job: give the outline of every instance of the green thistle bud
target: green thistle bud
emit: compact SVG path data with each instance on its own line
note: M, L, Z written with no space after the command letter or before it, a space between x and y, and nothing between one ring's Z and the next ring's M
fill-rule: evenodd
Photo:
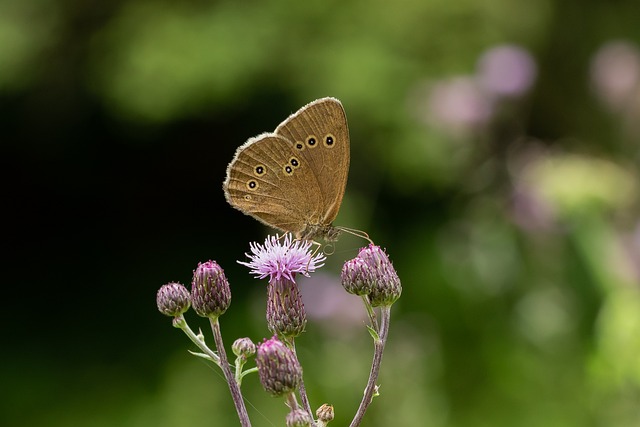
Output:
M256 363L261 384L265 390L273 396L279 396L293 392L297 389L302 379L302 369L293 351L286 346L274 336L274 337L261 343L257 348Z
M191 301L189 291L181 284L176 282L172 282L164 285L158 290L156 300L158 309L162 314L175 317L180 315L187 311L191 305Z
M313 420L311 420L309 414L305 411L301 409L295 409L288 413L286 417L286 427L308 427L312 426Z
M231 299L231 294L228 282L222 268L214 261L209 261L204 263L200 263L194 272L191 291L192 305L198 315L204 317L216 318L223 314L229 307Z
M232 350L234 354L238 357L244 357L245 359L255 354L256 352L256 346L249 338L245 337L246 338L240 338L235 340L232 346Z

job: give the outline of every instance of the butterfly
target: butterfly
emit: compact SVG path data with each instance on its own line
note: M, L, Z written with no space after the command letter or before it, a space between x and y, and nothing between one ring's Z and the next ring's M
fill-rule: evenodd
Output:
M292 233L299 239L312 240L318 237L334 242L343 229L332 225L340 209L347 181L350 159L350 143L346 115L340 100L328 97L313 101L288 117L271 133L264 133L250 139L238 148L233 159L228 166L223 188L226 199L233 207L269 226L282 231Z

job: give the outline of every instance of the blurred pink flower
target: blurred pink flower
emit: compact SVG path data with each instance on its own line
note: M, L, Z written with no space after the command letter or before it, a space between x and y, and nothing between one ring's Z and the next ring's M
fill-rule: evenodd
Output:
M556 229L556 216L551 206L542 198L529 186L519 183L513 190L510 203L510 214L512 219L519 227L532 233L545 232L549 232Z
M523 48L515 45L501 45L493 48L485 52L478 61L477 72L477 78L481 87L489 93L496 96L505 97L516 97L524 95L532 86L537 76L537 65L531 54Z
M602 46L592 58L590 70L591 83L594 91L601 101L614 111L619 111L627 108L632 101L640 97L640 52L637 46L627 41L618 40L610 42Z
M346 333L358 331L367 319L367 315L360 298L354 296L347 293L340 284L340 277L316 272L312 277L301 279L299 285L305 305L308 318L320 321L332 333Z
M425 84L416 88L411 96L414 110L420 119L429 125L440 129L448 133L458 136L466 136L483 128L493 114L493 107L490 101L481 90L471 76L462 76Z

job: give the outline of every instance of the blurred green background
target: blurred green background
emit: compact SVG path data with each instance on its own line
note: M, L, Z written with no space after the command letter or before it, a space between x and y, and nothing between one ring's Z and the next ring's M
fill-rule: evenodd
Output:
M227 163L245 139L268 130L306 103L326 95L340 98L347 112L351 135L351 169L345 199L336 224L366 230L394 261L405 290L395 306L380 379L381 388L364 421L364 426L640 426L640 205L638 169L640 158L640 10L636 0L442 1L144 1L0 0L0 112L4 213L2 390L0 424L8 426L238 426L226 385L216 369L186 353L194 346L155 309L155 292L168 281L189 282L197 262L215 258L225 269L232 286L232 307L220 320L227 345L244 335L258 342L269 335L264 318L266 283L251 278L239 264L251 241L261 240L269 230L226 204L221 187ZM344 235L326 267L302 285L309 317L308 332L296 341L313 407L333 403L337 426L349 425L367 379L372 347L357 298L341 292L338 276L342 263L355 255L364 242ZM285 404L264 394L255 375L243 382L253 426L284 426ZM192 328L207 326L191 314Z

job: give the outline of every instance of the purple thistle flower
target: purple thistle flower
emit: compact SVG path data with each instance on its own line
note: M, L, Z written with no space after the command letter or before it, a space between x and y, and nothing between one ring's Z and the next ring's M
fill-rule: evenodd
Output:
M370 245L360 250L358 257L364 260L373 276L375 285L369 295L370 301L372 306L390 306L400 297L402 290L401 282L396 271L388 257L385 251L378 246Z
M156 299L158 310L163 314L175 317L180 315L188 310L191 305L191 297L188 290L181 284L176 282L171 282L164 285L158 290Z
M210 261L203 263L199 263L194 273L192 282L191 295L192 306L199 316L204 317L217 318L225 312L230 305L231 299L231 294L229 284L222 268L214 261Z
M304 332L306 324L306 313L301 294L295 282L284 278L281 280L273 280L269 282L267 300L266 315L267 325L270 331L282 338L294 338L300 335Z
M254 355L256 351L256 345L252 342L250 338L246 337L236 339L232 345L232 350L234 354L238 357L242 357L246 360L249 357Z
M262 279L268 276L270 277L270 282L284 278L294 282L295 273L300 273L306 276L317 268L322 267L326 257L321 252L313 256L310 250L313 243L310 241L297 240L292 242L292 238L291 234L286 234L283 240L276 236L268 236L265 240L264 246L257 243L250 243L251 254L245 254L251 262L238 262L251 268L251 273Z
M286 415L286 427L308 427L314 425L308 413L302 409L294 409Z
M261 384L265 390L274 396L279 396L293 392L298 388L302 379L302 369L293 351L274 336L270 339L265 341L258 346L256 357L256 363Z
M396 271L384 250L377 246L370 244L368 247L362 248L359 252L357 257L345 263L342 272L342 282L343 286L347 292L358 295L363 295L368 294L372 307L385 306L390 306L400 297L402 290L401 283Z
M238 262L251 268L251 273L261 278L269 277L266 318L269 329L278 336L287 338L299 336L304 330L306 323L306 314L300 292L295 282L295 274L300 273L306 276L317 268L321 267L326 257L320 253L313 256L310 250L313 242L307 241L292 241L292 235L288 234L282 239L277 236L268 236L263 245L251 243L251 254L245 254L250 258L250 262Z
M369 295L375 285L375 278L366 262L360 257L355 258L345 262L341 274L341 281L344 288L348 293L359 295Z

